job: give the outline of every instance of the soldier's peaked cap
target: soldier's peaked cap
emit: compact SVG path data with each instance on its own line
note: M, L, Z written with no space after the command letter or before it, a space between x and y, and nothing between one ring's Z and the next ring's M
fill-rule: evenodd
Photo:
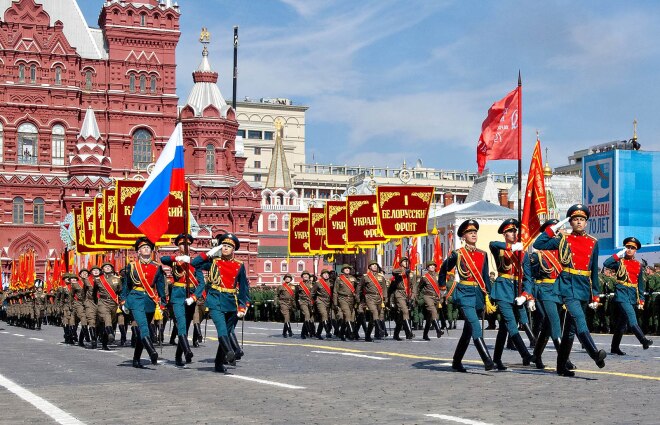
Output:
M477 221L472 219L471 219L464 221L459 227L457 233L459 237L462 237L466 232L474 230L478 231L479 229L479 225Z
M556 219L548 219L550 220L546 220L541 226L540 229L540 233L543 233L547 227L552 226L558 223L559 221Z
M588 209L585 205L581 204L575 204L568 209L566 217L569 218L578 217L582 217L588 220L590 216L590 213Z
M180 233L174 240L174 245L178 245L182 243L186 238L187 240L189 245L193 243L195 239L192 235L185 233Z
M623 244L625 246L629 244L635 244L637 247L637 249L641 249L642 245L640 241L637 238L633 237L628 237L624 239Z
M518 220L513 218L509 218L509 219L504 220L501 224L498 229L498 234L502 234L512 229L517 229L519 228L519 224Z
M233 246L235 250L238 250L240 246L240 243L238 239L234 234L230 233L223 233L225 234L220 234L216 236L216 237L218 244L224 244L222 243L228 244Z
M135 251L139 250L142 246L146 245L150 246L152 250L155 248L155 244L151 241L145 236L142 236L137 239L134 245Z

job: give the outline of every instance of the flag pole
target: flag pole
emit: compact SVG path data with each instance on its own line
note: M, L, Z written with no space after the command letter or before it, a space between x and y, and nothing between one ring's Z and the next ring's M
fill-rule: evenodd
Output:
M522 224L522 121L522 86L521 73L519 69L518 82L518 103L519 107L518 116L518 179L518 221L520 227ZM517 255L519 268L518 283L518 295L520 296L522 292L522 258L524 254ZM522 235L519 230L518 236L518 240L520 243Z

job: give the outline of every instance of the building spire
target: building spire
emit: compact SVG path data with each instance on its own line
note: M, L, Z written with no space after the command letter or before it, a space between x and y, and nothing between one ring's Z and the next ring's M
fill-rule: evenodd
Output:
M81 129L79 137L85 140L91 137L96 141L101 138L100 132L95 116L94 110L89 106L88 106Z
M282 141L283 131L283 124L279 117L275 122L276 137L267 179L266 182L266 188L272 189L276 189L280 188L285 189L290 189L293 187L289 169L287 163Z

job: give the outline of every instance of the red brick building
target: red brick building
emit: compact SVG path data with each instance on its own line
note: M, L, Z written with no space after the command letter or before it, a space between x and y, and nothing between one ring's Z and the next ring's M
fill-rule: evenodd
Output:
M60 224L71 210L113 184L113 179L127 177L145 178L147 166L159 155L179 118L183 126L187 178L191 188L191 212L201 228L196 248L209 245L212 235L231 230L241 239L241 249L237 254L253 272L257 250L257 226L262 196L243 180L245 158L241 141L235 140L238 126L233 109L227 105L217 85L218 74L212 70L204 46L200 65L193 75L195 84L186 102L180 108L176 90L176 65L175 50L179 40L179 8L170 0L108 1L102 4L97 29L88 27L75 0L0 0L0 183L0 256L6 261L31 248L37 252L37 270L45 258L53 258L65 249L60 237Z

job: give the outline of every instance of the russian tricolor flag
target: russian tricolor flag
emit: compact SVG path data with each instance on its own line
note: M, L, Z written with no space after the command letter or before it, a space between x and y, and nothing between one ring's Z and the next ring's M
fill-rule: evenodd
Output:
M157 161L153 170L140 193L130 219L133 224L155 244L167 230L169 225L168 209L169 205L169 196L171 191L185 191L184 153L183 149L182 126L178 123Z

